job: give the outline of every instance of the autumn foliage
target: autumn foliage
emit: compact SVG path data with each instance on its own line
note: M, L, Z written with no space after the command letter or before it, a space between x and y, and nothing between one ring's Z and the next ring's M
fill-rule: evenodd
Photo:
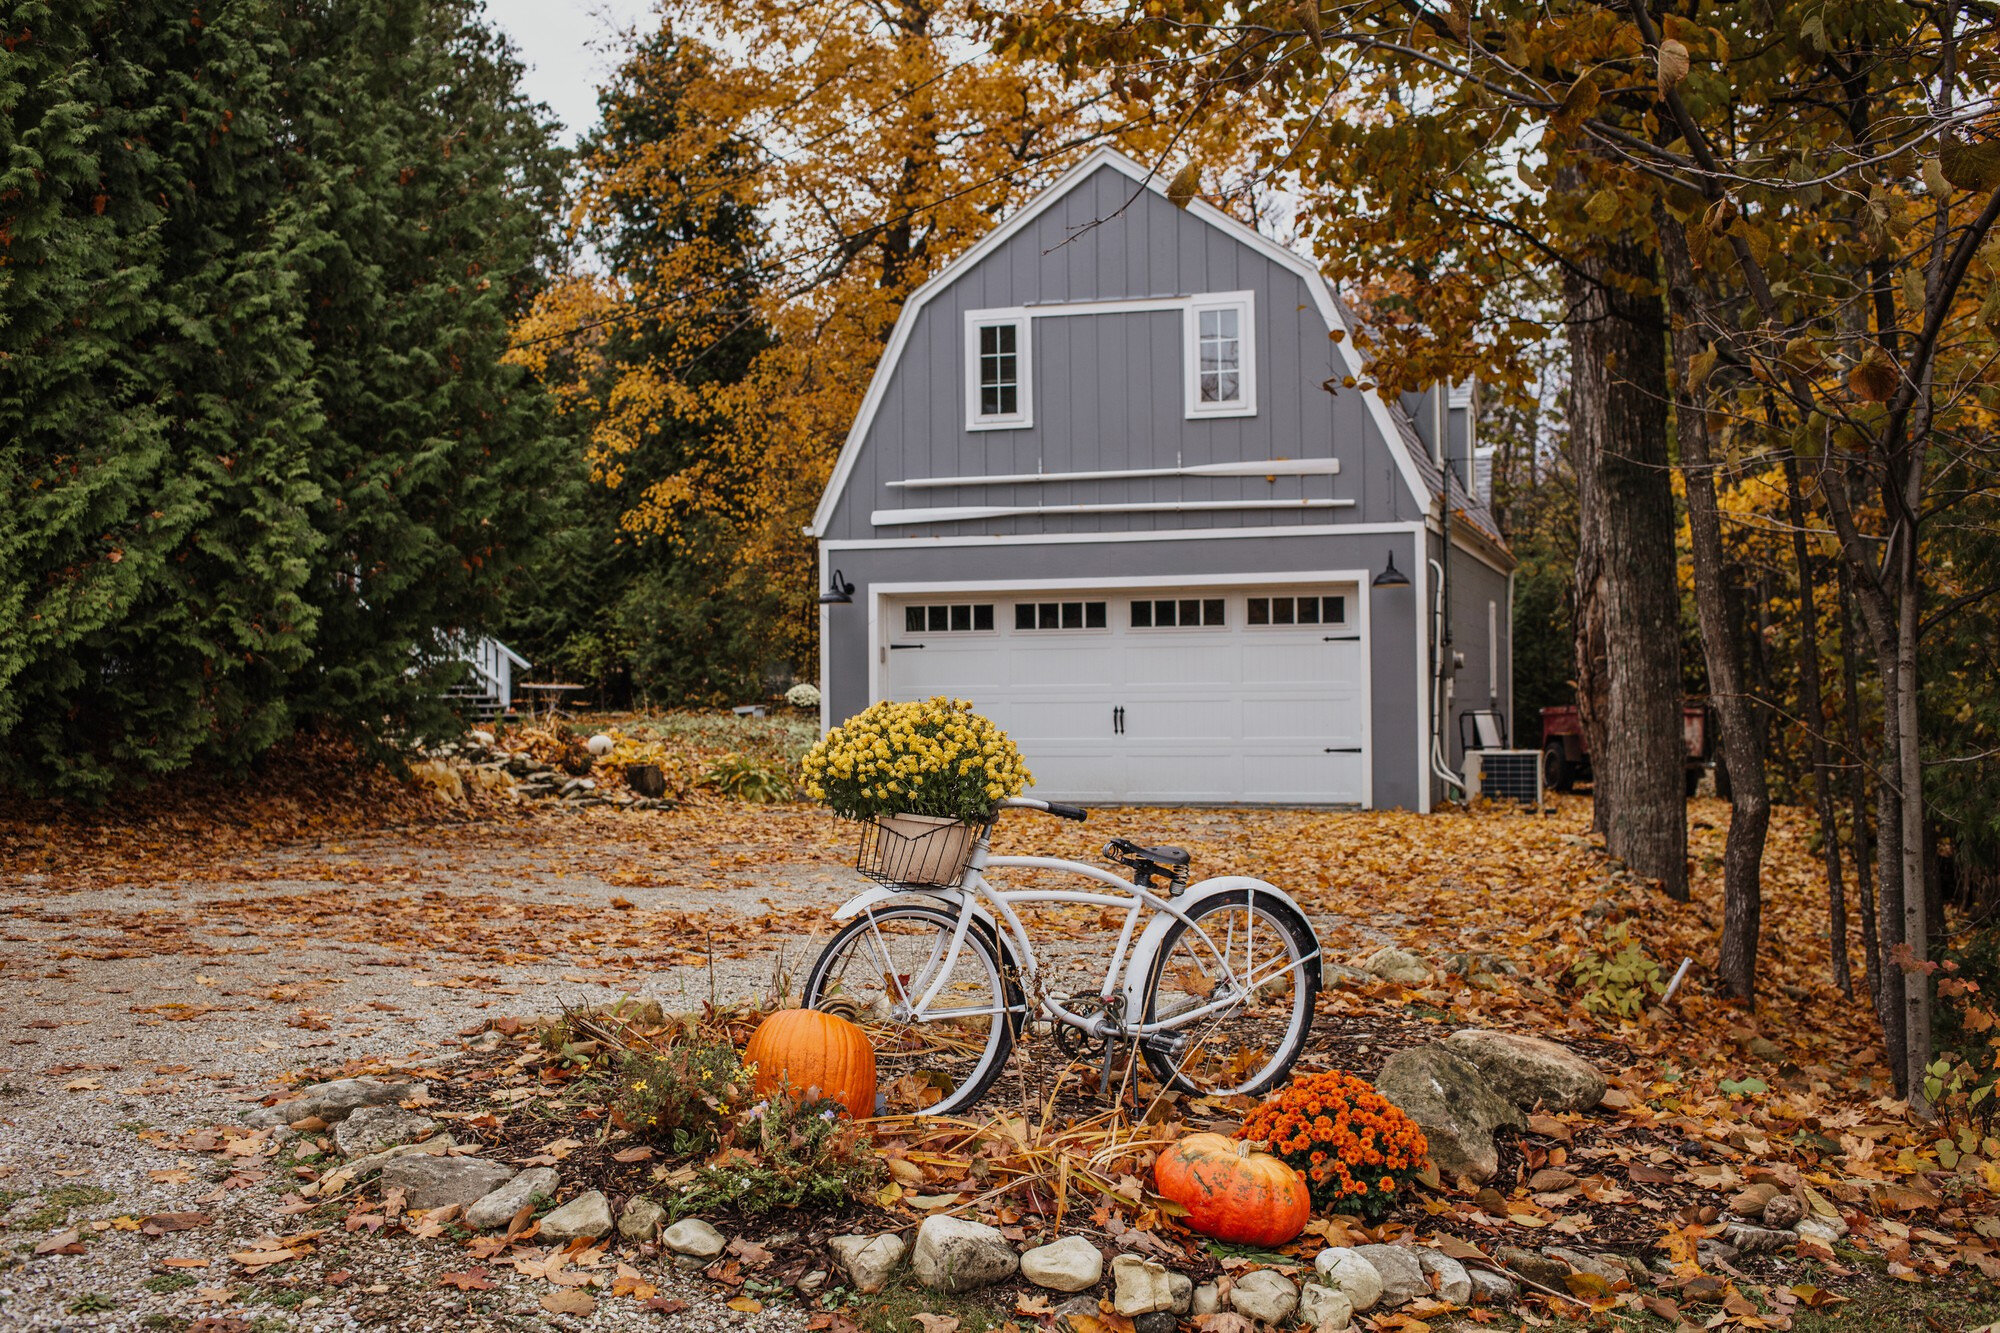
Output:
M1425 1136L1413 1120L1357 1076L1338 1070L1301 1075L1246 1116L1237 1137L1268 1144L1270 1153L1302 1173L1316 1205L1375 1219L1394 1206L1398 1191L1421 1173L1429 1149Z

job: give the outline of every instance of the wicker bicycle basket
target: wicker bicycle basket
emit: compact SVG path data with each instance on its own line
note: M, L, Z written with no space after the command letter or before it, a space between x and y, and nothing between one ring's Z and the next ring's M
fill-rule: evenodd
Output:
M967 822L913 815L885 815L862 821L856 868L870 879L889 886L957 887L962 882L980 830Z

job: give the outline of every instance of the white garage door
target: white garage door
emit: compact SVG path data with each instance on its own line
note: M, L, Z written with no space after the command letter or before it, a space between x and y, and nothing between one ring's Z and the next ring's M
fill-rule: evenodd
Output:
M1148 802L1235 802L1362 804L1366 797L1367 660L1356 585L955 594L947 591L884 600L881 614L878 682L886 698L918 699L940 694L969 699L1015 738L1036 778L1034 794L1051 799Z

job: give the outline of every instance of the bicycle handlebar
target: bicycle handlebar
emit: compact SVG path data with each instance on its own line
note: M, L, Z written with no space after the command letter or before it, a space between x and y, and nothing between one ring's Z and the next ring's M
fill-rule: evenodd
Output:
M1015 797L1003 800L1001 804L1002 808L1009 808L1034 810L1077 822L1084 822L1087 818L1087 811L1080 807L1025 797Z

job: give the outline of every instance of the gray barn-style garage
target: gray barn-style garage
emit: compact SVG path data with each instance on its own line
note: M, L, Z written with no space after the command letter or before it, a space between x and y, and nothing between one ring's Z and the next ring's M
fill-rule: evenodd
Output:
M1462 714L1491 711L1511 728L1509 636L1512 562L1477 491L1470 395L1442 389L1398 403L1339 383L1358 372L1344 313L1312 263L1201 202L1179 209L1139 164L1108 150L1083 162L915 293L905 305L814 518L821 578L823 724L835 724L877 700L946 694L970 699L1019 741L1044 797L1085 801L1314 804L1430 809L1458 768Z

